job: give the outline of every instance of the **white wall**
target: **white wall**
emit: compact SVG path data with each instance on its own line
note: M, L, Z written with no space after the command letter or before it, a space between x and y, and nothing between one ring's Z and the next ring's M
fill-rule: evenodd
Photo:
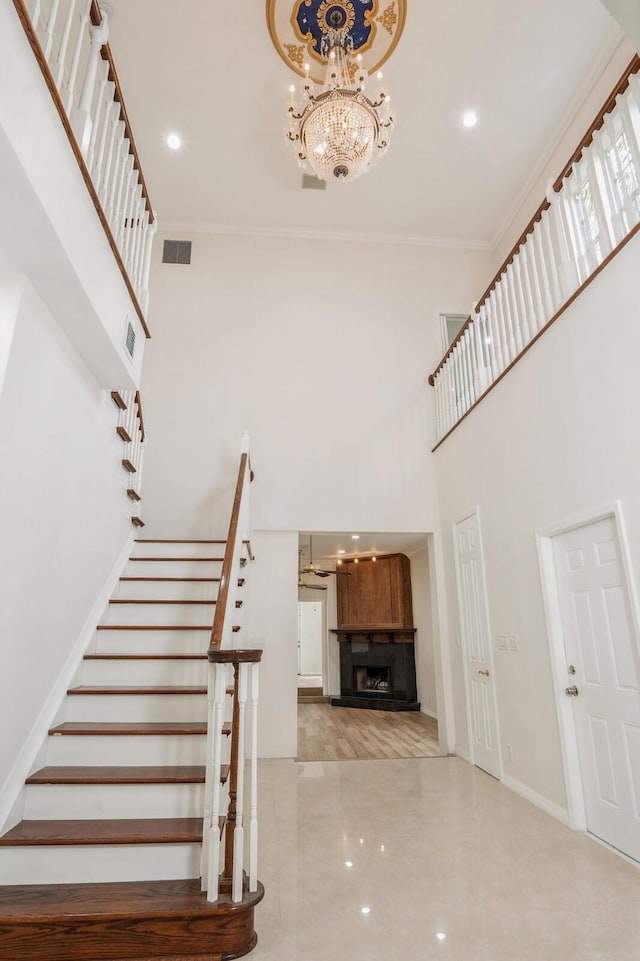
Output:
M640 355L637 272L640 255L640 236L636 236L504 379L438 449L434 457L439 490L455 694L457 741L467 748L462 657L454 637L459 633L451 525L473 507L479 506L483 536L502 745L513 745L513 762L502 756L505 774L553 804L566 807L554 697L535 540L536 531L620 499L626 520L633 570L640 566L640 451L637 444L639 402L637 359ZM516 634L520 640L518 653L496 651L496 634Z
M120 440L115 434L116 410L107 391L101 390L25 278L22 297L18 303L13 336L0 403L0 640L0 811L3 803L2 784L7 782L22 747L27 740L97 598L129 536L131 511L124 490Z
M161 239L154 252L152 327L143 380L145 419L151 439L145 466L145 517L150 535L190 536L226 519L241 430L250 430L256 479L252 492L254 523L258 528L280 530L343 530L410 531L431 529L435 515L429 450L432 439L430 416L431 395L425 379L440 356L438 311L463 309L487 273L487 253L441 249L194 234L192 265L160 265Z
M437 716L436 686L435 671L430 561L427 546L410 556L410 564L414 625L416 629L415 651L418 698L421 703L421 711Z

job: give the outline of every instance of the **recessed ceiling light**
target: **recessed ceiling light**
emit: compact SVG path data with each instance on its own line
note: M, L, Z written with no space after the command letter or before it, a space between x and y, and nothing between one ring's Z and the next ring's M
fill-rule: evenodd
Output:
M446 938L446 934L442 932L438 932L435 937L439 940L445 940Z
M365 906L361 910L363 915L367 915L369 914L371 909L370 908Z
M345 861L345 865L347 868L351 868L353 866L353 862L351 861Z
M166 142L168 147L173 150L178 150L182 145L182 141L179 135L175 133L171 133L166 137Z
M360 539L360 535L358 534L354 534L350 537L354 540L358 540Z
M478 117L475 111L471 110L467 110L463 115L462 120L464 128L472 128L476 126L478 122Z
M347 552L343 549L340 549L336 552L340 555L342 555L346 553Z

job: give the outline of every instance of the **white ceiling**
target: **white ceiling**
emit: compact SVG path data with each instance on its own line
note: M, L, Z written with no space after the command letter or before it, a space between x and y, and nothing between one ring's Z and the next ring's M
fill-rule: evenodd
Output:
M263 0L185 0L110 0L112 47L151 197L161 225L271 234L387 237L492 247L512 215L523 188L537 172L616 45L621 31L598 0L409 0L405 34L384 69L398 121L389 152L374 171L354 183L333 185L325 191L301 191L301 174L284 136L287 90L294 77L270 43ZM460 121L463 110L473 107L481 119L475 130L464 130ZM184 139L184 148L174 154L163 143L168 131L177 131Z

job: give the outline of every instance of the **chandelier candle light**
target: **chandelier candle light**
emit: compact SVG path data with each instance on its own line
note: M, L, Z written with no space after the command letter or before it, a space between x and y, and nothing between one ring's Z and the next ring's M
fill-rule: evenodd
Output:
M341 19L337 14L331 19L334 24L322 36L321 51L327 62L324 85L315 93L315 82L310 77L310 66L306 62L303 86L297 97L295 85L290 87L288 138L294 146L300 166L308 172L327 182L351 181L372 168L386 151L394 121L390 108L390 98L382 86L382 73L376 72L377 90L371 98L366 92L368 76L360 53L354 55L354 43L348 28L338 25Z

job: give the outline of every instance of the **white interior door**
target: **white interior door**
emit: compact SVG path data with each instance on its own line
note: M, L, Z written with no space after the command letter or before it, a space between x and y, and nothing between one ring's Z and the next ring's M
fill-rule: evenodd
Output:
M483 558L478 516L475 512L455 525L455 547L459 611L465 663L470 750L472 762L498 779L501 775L500 757L497 735L498 728Z
M299 621L298 650L299 656L299 665L298 674L303 675L322 675L322 602L310 601L298 601Z
M567 696L571 697L586 811L588 831L640 862L640 661L615 519L610 517L558 535L552 540L567 666Z

